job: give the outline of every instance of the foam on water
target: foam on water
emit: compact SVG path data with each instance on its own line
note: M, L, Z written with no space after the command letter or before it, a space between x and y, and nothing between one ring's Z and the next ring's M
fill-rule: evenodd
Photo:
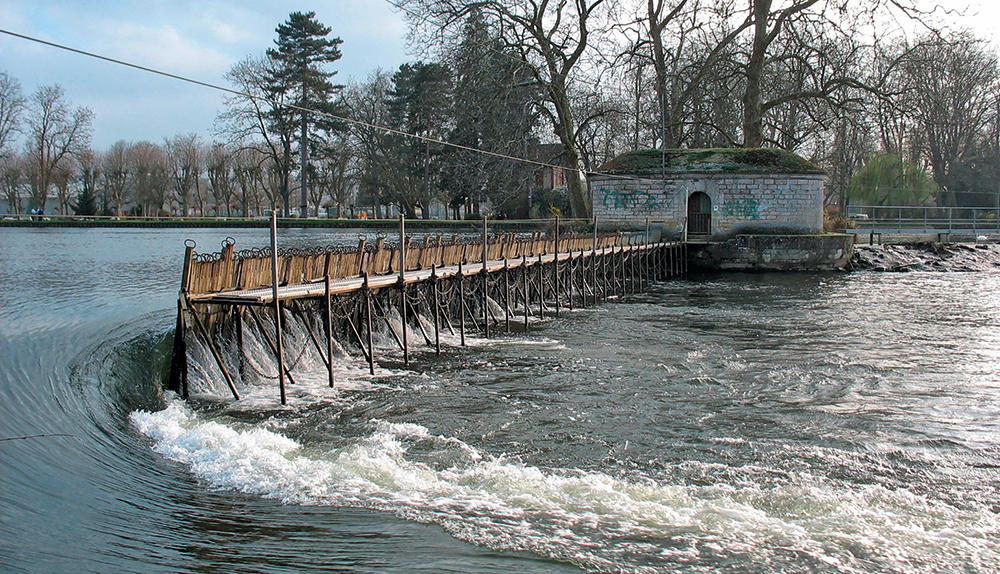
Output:
M717 483L706 485L665 484L642 478L627 479L573 469L543 469L479 450L454 437L435 436L421 425L370 420L367 434L336 446L299 443L264 425L236 422L191 410L183 401L171 398L166 409L158 412L136 411L129 416L134 427L153 441L156 452L189 466L193 474L219 489L228 489L293 504L359 507L391 512L407 519L438 524L460 539L502 550L527 550L595 570L638 572L719 570L722 556L740 570L753 563L773 569L831 566L841 572L942 570L960 555L971 568L987 568L1000 561L1000 519L987 509L959 508L904 488L852 484L810 474L792 474L783 482L764 480L767 468L704 468L704 475L721 477Z

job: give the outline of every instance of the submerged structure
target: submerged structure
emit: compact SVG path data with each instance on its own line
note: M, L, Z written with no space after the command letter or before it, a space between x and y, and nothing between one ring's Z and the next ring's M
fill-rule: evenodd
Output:
M823 233L823 203L826 174L821 168L792 153L774 149L735 149L646 150L626 153L603 165L589 178L595 216L634 225L650 220L663 221L664 233L700 246L692 250L692 262L707 267L726 269L808 270L841 268L850 260L853 237Z

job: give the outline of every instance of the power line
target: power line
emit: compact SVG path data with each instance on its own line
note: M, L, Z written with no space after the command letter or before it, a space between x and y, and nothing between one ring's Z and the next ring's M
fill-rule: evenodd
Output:
M267 103L273 106L282 107L301 112L313 114L359 126L383 131L429 143L436 144L470 152L479 153L506 160L519 162L538 167L562 169L585 176L592 172L573 167L563 166L463 145L380 125L373 124L363 121L288 103L280 102L264 97L148 67L29 36L0 28L0 33L84 56L127 67L183 82L211 89L236 96ZM624 176L609 176L632 180L641 180L643 179Z

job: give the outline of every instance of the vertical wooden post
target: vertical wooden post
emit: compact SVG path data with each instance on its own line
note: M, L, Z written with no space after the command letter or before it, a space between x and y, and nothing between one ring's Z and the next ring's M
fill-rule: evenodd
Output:
M505 295L504 299L505 305L505 322L506 332L510 334L510 316L511 312L510 299L511 294L510 277L510 270L508 260L505 255L504 260L504 287Z
M370 375L374 375L374 348L373 344L374 340L373 331L373 311L371 297L371 291L369 287L369 272L365 271L363 275L363 290L365 302L368 350L367 357L369 364Z
M629 279L628 285L631 293L637 293L636 284L636 275L635 256L636 252L634 246L630 245L627 254L627 263Z
M625 245L621 245L617 248L619 249L618 264L618 274L620 282L622 296L626 295L628 292L627 276L628 272L627 260L628 252Z
M432 266L431 283L433 295L432 301L433 309L433 316L435 332L435 351L438 356L441 351L440 340L440 312L439 289L438 278L436 272L436 264ZM440 234L438 237L440 244Z
M484 333L486 338L490 337L488 302L488 290L489 284L487 260L488 256L488 217L483 216L482 239L482 282L483 286L482 303L482 310L484 325Z
M675 275L675 259L674 255L675 253L676 243L673 242L668 244L665 251L660 271L661 276L671 278Z
M335 380L333 360L334 343L332 313L332 298L330 280L330 276L328 272L324 277L325 293L325 327L327 338L327 351L328 365L329 387L335 389Z
M243 316L243 310L239 305L233 305L233 320L237 338L237 374L242 381L245 375L244 368L244 349Z
M593 243L592 250L596 252L597 247L598 231L598 221L596 215L593 220Z
M679 269L678 262L678 247L679 243L675 242L670 248L671 266L671 276L676 276L679 274L678 269Z
M176 322L174 343L172 353L170 377L168 383L168 389L179 394L185 399L188 395L187 381L188 375L188 366L186 344L186 337L188 329L188 324L185 307L186 297L190 289L190 276L193 257L193 251L196 245L193 240L187 239L185 243L185 251L181 284L179 292L177 307L178 311Z
M188 367L186 349L186 343L187 323L185 315L184 302L185 293L181 292L177 305L177 316L171 366L170 378L168 384L168 390L175 392L184 398L188 397L187 379L188 375Z
M182 294L190 293L191 271L191 267L193 259L193 253L196 243L192 240L189 239L185 241L185 251L182 275L181 287L180 290Z
M616 245L612 244L610 247L610 255L608 259L609 275L609 291L612 296L613 297L618 295L618 284L616 271L618 267L618 262L616 254Z
M559 222L559 218L556 216L555 221L554 235L555 233L554 244L554 255L553 264L554 286L555 310L555 317L559 316L560 299L559 292L560 287L559 276L560 233Z
M287 399L285 385L285 372L280 301L279 296L278 273L277 228L277 210L273 210L271 220L271 240L272 262L271 268L272 274L272 293L276 330L276 353L278 361L278 369L280 400L282 405L287 405Z
M597 278L598 288L598 292L600 295L599 301L606 301L606 247L602 246L600 249L600 256L595 263L598 265L598 274Z
M644 253L643 267L645 276L644 279L647 289L655 279L654 272L654 261L653 257L660 251L660 245L652 246Z
M567 282L568 288L568 308L572 311L574 307L573 299L574 273L574 265L575 261L572 249L571 245L568 251L569 255L567 264L569 269L568 272L569 277Z
M358 267L357 268L357 272L360 276L368 267L365 260L366 258L365 248L366 240L363 236L359 237L359 241L357 251L358 255L357 260Z
M528 284L527 273L528 275L526 254L522 254L522 295L524 307L524 319L525 329L527 330L529 323L529 307Z
M460 307L460 330L461 346L466 347L465 326L466 304L465 300L464 285L463 262L460 261L458 265L458 275Z
M541 320L544 316L544 284L543 279L544 267L541 251L538 255L537 291L539 296L539 317Z
M671 278L676 275L675 269L676 263L676 259L675 255L676 251L676 243L670 243L667 248L664 255L664 264L660 274Z
M405 225L405 217L401 212L400 217L400 268L399 272L401 325L404 360L404 365L408 366L409 362L408 355L408 341L406 291L405 275L406 267L406 248Z
M681 274L682 266L682 262L680 256L680 247L681 243L675 243L672 249L672 254L673 276L678 276Z
M592 300L591 304L595 307L598 303L598 276L597 271L598 259L598 255L595 250L591 255L590 267L589 272L590 276Z
M649 273L648 256L650 252L648 247L651 243L650 231L651 229L651 220L647 218L646 223L645 240L644 242L645 246L640 264L642 275L642 286L644 289L649 287L651 283Z
M676 262L677 261L676 254L676 243L669 245L666 255L668 259L666 269L668 277L673 277L677 275L676 268L677 267Z

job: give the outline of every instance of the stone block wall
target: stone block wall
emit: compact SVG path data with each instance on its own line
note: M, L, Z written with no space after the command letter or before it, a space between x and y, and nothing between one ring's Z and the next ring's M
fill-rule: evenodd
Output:
M823 222L823 200L825 176L806 174L668 174L666 178L615 177L604 175L593 175L590 179L594 215L600 220L613 220L642 226L647 219L663 223L665 229L675 233L683 230L689 196L696 192L706 193L712 201L712 236L742 233L821 233Z
M692 246L689 252L689 260L692 267L736 271L826 271L843 269L851 259L854 251L854 236L849 234L825 234L815 235L738 235L723 242Z

